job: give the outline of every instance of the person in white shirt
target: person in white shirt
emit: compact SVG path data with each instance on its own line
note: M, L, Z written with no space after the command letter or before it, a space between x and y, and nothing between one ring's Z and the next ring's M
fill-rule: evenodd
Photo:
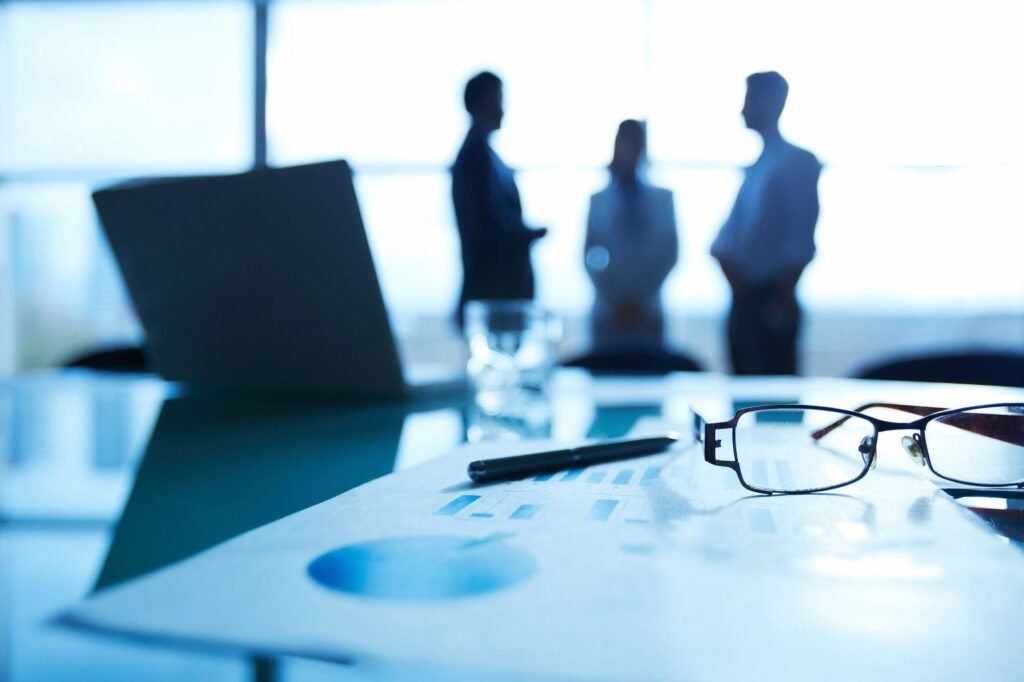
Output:
M645 349L657 352L664 348L664 321L660 294L663 283L678 260L678 240L672 191L647 184L642 176L641 163L644 157L646 135L642 124L634 119L620 123L615 140L613 158L609 167L611 178L607 187L591 197L584 250L585 265L596 292L592 315L592 342L594 351Z
M763 152L754 164L748 168L731 212L711 248L711 253L719 262L732 291L732 302L728 323L729 350L734 374L797 374L796 344L802 315L796 296L796 286L804 270L815 255L814 232L819 213L817 185L822 165L813 154L786 141L780 134L778 124L788 93L788 83L776 72L754 73L747 78L747 93L742 112L746 126L763 138Z

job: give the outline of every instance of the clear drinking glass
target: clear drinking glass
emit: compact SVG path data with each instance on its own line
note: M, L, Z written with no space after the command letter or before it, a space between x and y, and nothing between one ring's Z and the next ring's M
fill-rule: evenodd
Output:
M530 300L484 300L467 302L464 313L464 331L469 350L467 369L470 380L476 392L477 403L482 409L492 412L500 411L514 401L529 395L545 394L557 356L557 345L561 338L561 325L558 317Z

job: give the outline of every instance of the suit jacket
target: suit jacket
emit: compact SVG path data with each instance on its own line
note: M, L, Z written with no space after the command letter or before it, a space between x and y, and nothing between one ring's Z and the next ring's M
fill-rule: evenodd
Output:
M678 238L672 191L638 181L638 186L628 192L614 180L609 186L591 197L584 250L585 266L596 291L592 316L592 340L595 348L619 346L660 346L663 342L664 325L661 297L661 287L678 260Z
M502 162L489 146L486 133L473 127L466 138L452 168L452 196L460 239L463 270L463 282L457 315L460 320L463 305L467 300L493 299L534 298L534 280L529 249L535 233L523 224L520 197L511 170Z

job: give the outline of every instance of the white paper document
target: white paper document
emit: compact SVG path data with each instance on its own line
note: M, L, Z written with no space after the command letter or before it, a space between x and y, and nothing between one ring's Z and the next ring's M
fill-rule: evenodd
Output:
M430 463L387 476L234 539L180 563L93 596L66 614L64 622L121 633L349 661L382 661L463 666L484 680L491 674L612 680L839 679L1012 679L1024 666L1017 624L1024 597L1023 556L927 482L904 469L880 467L858 483L830 494L761 497L741 488L734 471L705 464L699 445L687 444L663 454L487 486L470 486L465 469L470 460L547 449L552 443L491 443L463 447Z

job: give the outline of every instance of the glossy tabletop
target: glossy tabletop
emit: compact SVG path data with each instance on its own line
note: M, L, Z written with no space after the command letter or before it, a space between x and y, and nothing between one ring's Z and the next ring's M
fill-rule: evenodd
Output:
M952 406L1007 400L1024 401L1024 391L989 387L868 382L832 379L732 379L715 375L672 375L663 379L604 378L567 370L557 376L549 396L513 418L483 415L465 395L394 402L359 403L283 398L194 395L154 378L123 378L81 373L50 373L12 378L0 384L0 550L0 614L8 636L0 654L0 672L8 679L81 679L92 670L106 679L248 679L253 671L245 658L134 645L62 631L47 624L54 612L88 593L183 559L222 541L332 497L382 475L442 456L461 441L547 437L566 441L623 436L645 416L685 423L691 403L699 403L711 418L728 418L738 405L762 402L801 402L851 408L871 400ZM363 679L359 671L288 659L276 671L285 679ZM880 448L882 458L904 457L897 446Z

